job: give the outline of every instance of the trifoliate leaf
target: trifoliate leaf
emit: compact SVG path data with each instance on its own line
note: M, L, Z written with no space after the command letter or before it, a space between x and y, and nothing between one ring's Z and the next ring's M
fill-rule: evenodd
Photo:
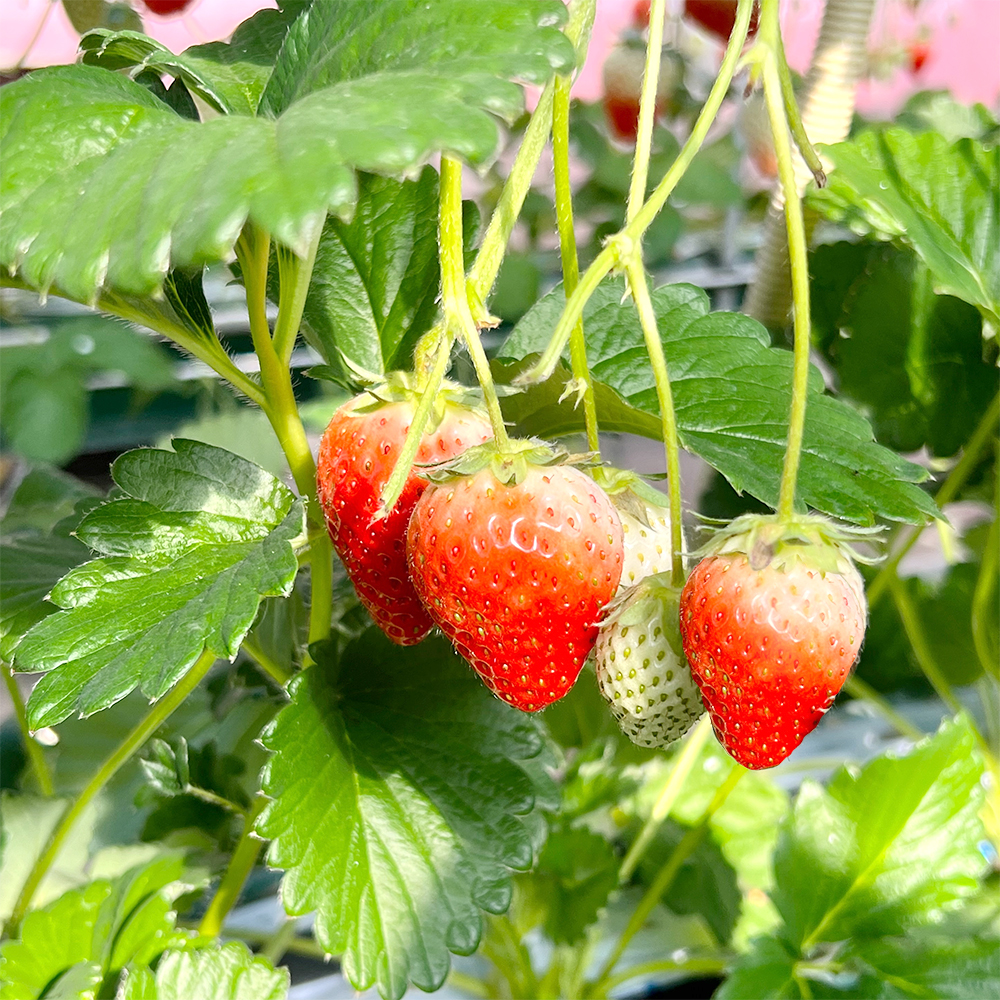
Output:
M263 737L274 755L264 771L263 788L273 799L258 822L259 835L271 839L268 863L286 870L280 896L289 915L316 911L315 937L326 950L340 955L344 974L358 990L377 984L384 998L400 998L409 980L424 990L438 989L449 970L449 952L469 954L478 946L481 930L481 909L500 913L510 904L510 871L527 869L532 863L533 833L527 821L537 800L536 782L517 762L538 757L543 747L537 722L494 699L443 639L430 639L415 647L397 648L373 628L346 646L336 664L329 648L318 664L292 680L290 702Z
M154 974L149 968L137 963L125 970L116 1000L236 1000L284 1000L288 993L289 972L283 968L275 970L266 957L254 956L242 942L230 942L222 946L166 951L160 957Z
M0 195L0 262L12 282L110 308L110 295L148 297L159 291L170 268L196 268L232 257L234 243L247 219L303 257L329 213L349 218L357 198L356 169L402 177L442 150L480 165L496 154L500 137L494 114L513 119L523 107L521 88L510 80L539 83L574 66L574 48L556 26L566 18L565 6L555 0L437 0L433 4L388 0L375 4L322 0L300 14L287 33L261 99L262 115L226 114L203 122L184 119L140 84L100 66L48 67L0 90L0 149L5 165ZM195 83L191 55L172 68L158 50L152 62ZM109 52L144 44L130 37L102 41ZM207 95L209 73L201 61L196 69ZM133 317L123 299L113 311ZM250 104L258 81L247 85Z
M982 764L975 752L975 742L967 721L945 721L937 735L920 743L908 756L896 759L884 755L860 769L843 769L825 789L809 781L802 786L793 812L782 831L775 854L776 889L771 895L785 922L790 940L805 949L819 942L836 942L856 935L875 936L901 933L908 928L927 924L975 889L984 862L976 844L984 836L978 814L982 799Z
M77 708L84 716L108 707L138 686L151 700L161 697L206 649L231 660L253 623L262 597L288 594L298 568L291 542L304 530L303 506L281 483L256 466L220 449L178 438L174 452L146 449L129 452L116 461L112 471L122 495L85 515L75 534L100 556L70 572L52 589L51 600L62 609L34 627L17 647L15 670L48 672L35 688L27 706L32 728L59 723Z
M777 502L787 437L792 383L792 353L771 347L769 335L762 325L740 313L710 312L707 294L689 285L668 285L653 290L652 299L670 375L681 444L720 471L738 491L747 491L774 508ZM937 513L931 498L913 484L926 479L924 470L875 443L869 423L853 408L824 393L820 372L811 370L805 432L797 492L800 503L855 523L871 524L876 516L922 524ZM602 428L657 437L661 434L658 398L634 304L621 301L621 284L606 280L590 299L584 313L588 358L595 383L598 418ZM525 433L546 436L582 429L583 415L568 402L557 404L568 373L559 369L546 383L503 400L505 413ZM525 365L522 359L544 350L564 306L561 286L541 299L518 325L497 354L500 362L517 362L503 369L504 380L514 377Z

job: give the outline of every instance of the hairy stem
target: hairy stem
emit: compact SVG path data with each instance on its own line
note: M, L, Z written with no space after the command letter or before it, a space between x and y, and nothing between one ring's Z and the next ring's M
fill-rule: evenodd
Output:
M626 223L632 222L645 199L653 130L655 122L657 89L662 56L662 46L665 6L664 0L652 0L649 11L647 44L636 139L626 213Z
M266 288L270 243L268 235L247 224L236 246L243 273L253 345L259 361L264 398L262 405L282 449L300 495L305 499L310 530L311 565L310 643L325 639L330 633L330 609L332 602L332 548L316 496L316 467L306 433L299 415L287 362L278 353L266 322ZM291 286L281 286L279 316L287 296L292 304L285 307L286 324L297 332L311 274L311 264L293 268L294 280Z
M682 523L680 447L670 379L642 262L637 252L627 264L627 276L637 310L654 376L661 418L661 430L665 449L671 536L671 581L676 588L685 582L682 551Z
M492 322L484 305L489 296L503 260L510 237L530 187L542 152L547 142L552 120L554 80L546 85L534 110L511 169L504 183L500 198L491 216L486 232L468 276L469 292L476 306L476 323L483 325Z
M902 622L905 633L921 669L936 692L952 712L957 714L962 711L962 707L940 669L932 652L917 611L905 586L898 577L894 577L890 584L890 591Z
M446 329L459 331L466 342L483 394L495 440L500 451L505 451L510 444L489 366L471 311L465 279L462 249L463 243L462 200L461 196L462 168L460 161L448 156L441 156L439 246L441 267L442 305L446 320Z
M669 814L681 791L712 730L710 718L707 714L693 728L662 789L645 824L623 860L619 873L619 884L624 884L630 879L649 844Z
M127 736L100 768L80 793L62 817L28 875L6 927L6 934L14 935L23 919L39 886L55 860L67 836L90 803L116 773L144 744L197 686L216 660L216 654L206 649L184 676L167 694L154 705L146 716Z
M778 513L783 520L793 518L795 511L795 494L804 433L809 373L810 327L809 280L806 233L792 155L791 140L785 110L778 64L781 42L777 0L764 0L761 13L760 42L766 45L762 68L764 93L778 162L779 177L782 189L792 276L794 336L793 386L788 438L779 494Z
M279 249L278 257L281 294L273 338L274 351L278 358L287 368L300 327L323 227L319 226L315 235L310 242L305 258L301 258L290 251Z
M579 283L579 267L573 219L572 194L569 171L569 108L571 80L567 77L558 77L555 81L552 128L556 215L559 237L564 290L567 298L574 292ZM598 454L600 450L594 388L588 366L583 322L581 317L573 327L570 337L570 349L572 373L578 386L582 388L582 399L588 448Z
M41 747L31 734L27 721L25 706L17 682L9 665L1 662L0 667L12 702L14 713L25 751L43 796L50 797L55 793L51 773Z
M258 794L244 822L242 834L216 892L198 928L200 936L215 937L221 933L226 916L236 904L247 878L255 865L263 843L253 832L254 822L268 801L262 794Z
M974 644L984 671L995 679L1000 681L1000 665L997 661L997 653L988 635L988 623L995 619L997 606L996 596L1000 563L1000 480L995 486L993 521L988 533L984 552L972 598L971 622Z
M253 637L251 632L244 639L241 646L243 650L258 666L266 674L283 689L291 679L292 674L268 655L259 643Z
M961 458L951 471L934 498L937 505L942 509L956 497L979 462L983 448L996 434L998 421L1000 417L1000 393L998 393L984 414L965 447ZM874 607L882 597L896 573L900 562L918 540L924 528L916 528L883 566L867 590L869 607Z
M852 674L845 683L844 690L853 697L866 701L870 704L902 735L916 742L923 738L925 734L918 728L893 709L886 699L881 696L877 691L857 676Z
M796 99L790 70L785 54L783 39L779 36L778 41L777 62L783 102L788 124L801 157L811 172L818 188L824 187L827 179L824 167L805 129Z
M494 284L512 232L535 173L541 153L547 141L552 120L555 81L550 81L543 91L529 123L474 262L468 276L468 285L477 324L484 325L490 321L484 305ZM588 45L598 0L572 0L565 33L577 50L577 65L582 65Z
M523 384L543 381L551 375L566 345L573 328L582 315L586 303L604 278L616 265L623 264L631 257L634 247L659 213L701 147L726 95L738 65L747 33L754 0L739 0L736 22L727 47L719 73L692 131L676 159L633 220L618 234L610 239L582 276L579 286L569 297L548 345L537 363L516 380Z
M705 812L697 823L686 832L656 876L632 914L614 949L602 967L595 981L593 992L601 991L606 985L608 979L633 937L644 924L653 910L671 885L684 862L697 847L705 835L711 818L724 803L747 769L735 764L733 769L716 792Z
M383 517L391 511L402 494L416 458L433 407L450 363L452 339L447 333L437 344L437 356L428 377L412 419L404 443L392 472L381 492L381 505L377 517Z

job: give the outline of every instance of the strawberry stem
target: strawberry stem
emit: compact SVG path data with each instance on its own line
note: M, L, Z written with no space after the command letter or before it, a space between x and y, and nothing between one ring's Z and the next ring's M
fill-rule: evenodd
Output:
M452 338L446 335L438 340L435 364L428 375L398 458L391 474L381 491L380 506L375 519L382 519L391 512L402 493L416 458L430 416L446 373L450 364Z
M645 62L632 172L626 212L626 222L631 223L641 207L645 197L654 124L659 72L661 63L665 5L664 0L652 0L649 13L648 31Z
M283 451L299 493L306 500L310 544L312 555L310 571L311 591L309 643L319 641L329 636L333 581L332 547L316 497L316 466L298 410L287 361L279 355L271 336L266 316L266 288L271 238L248 222L236 244L236 250L242 269L253 345L259 361L263 396L262 406ZM282 284L279 297L279 317L286 300L291 299L293 306L284 305L287 327L297 332L312 271L310 260L285 273L293 278L293 285Z
M45 876L55 861L66 839L91 802L125 763L136 753L197 686L217 660L216 654L206 648L177 684L165 696L155 703L146 715L116 748L83 789L63 815L31 869L4 929L5 936L13 937L29 908L35 894Z
M571 81L569 77L558 77L555 81L552 128L556 215L559 235L564 290L567 297L574 292L579 283L579 266L573 219L572 193L569 170L569 106ZM584 388L582 397L588 449L599 454L600 449L594 389L588 365L582 316L576 321L570 336L571 367L575 381Z
M484 325L491 320L483 304L489 296L505 254L508 243L525 198L530 188L542 151L546 144L552 122L554 93L557 83L552 79L545 87L533 112L514 162L509 172L473 265L468 274L469 295L477 324ZM564 32L577 50L577 65L582 65L588 46L598 0L573 0L569 5L570 13Z
M695 725L688 736L653 807L645 824L623 860L619 873L618 882L623 886L630 879L649 844L663 823L668 817L694 765L712 732L711 720L706 713Z
M254 824L257 817L263 810L269 800L259 792L253 804L245 818L242 833L214 896L198 927L199 937L216 937L221 933L225 919L237 901L244 885L255 865L263 843L254 833Z
M462 162L444 154L441 159L440 192L439 247L441 267L442 300L446 329L461 333L469 351L483 395L498 450L503 453L508 450L509 440L489 366L470 307L463 262L462 180Z
M676 159L643 206L618 235L612 237L584 273L579 284L568 300L547 346L538 362L516 380L520 384L529 384L543 381L551 375L567 343L573 328L582 315L586 303L612 268L628 258L635 242L639 240L655 219L703 143L727 94L740 60L750 21L754 0L739 0L736 23L729 41L718 75L692 131Z
M684 584L684 573L682 549L682 505L679 437L670 380L656 319L641 258L637 251L626 264L627 276L637 310L654 377L661 418L661 430L665 451L670 517L671 581L678 588Z
M9 665L3 661L0 666L10 698L21 737L21 741L29 760L40 790L43 796L50 797L55 793L51 773L40 744L32 735L27 720L24 702L17 682Z
M778 515L782 521L789 521L795 514L795 494L803 441L809 378L810 324L810 298L806 235L801 202L796 183L788 120L786 115L779 68L781 42L777 0L763 0L758 44L762 46L761 64L764 94L774 141L785 213L793 294L793 386L788 438L779 494Z
M588 992L589 996L602 996L609 977L633 937L644 925L655 908L661 901L663 894L669 889L683 864L706 835L711 819L726 801L730 794L747 771L735 762L732 770L718 789L698 822L688 830L659 871L633 912L613 951L605 962Z
M305 259L279 245L276 253L279 272L280 299L273 337L274 352L284 365L288 366L301 323L306 299L323 227L318 225L316 233L311 241Z

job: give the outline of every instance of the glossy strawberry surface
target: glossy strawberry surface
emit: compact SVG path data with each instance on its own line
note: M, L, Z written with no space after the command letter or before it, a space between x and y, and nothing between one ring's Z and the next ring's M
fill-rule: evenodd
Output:
M322 439L318 459L318 494L331 539L363 604L386 635L401 646L420 642L434 626L412 587L407 573L405 543L406 529L414 506L428 483L414 471L409 475L401 497L387 517L376 521L381 491L392 472L412 419L414 405L406 400L379 406L369 395L363 395L342 406L331 420ZM439 425L423 436L416 463L429 464L449 459L492 437L488 421L473 411L448 404Z
M768 564L755 569L747 552L721 552L704 558L690 575L681 595L680 626L684 649L720 742L735 759L752 770L775 766L791 753L830 707L858 657L868 619L861 577L848 560L842 561L838 573L811 565L808 558L790 560L783 566Z
M489 467L469 476L430 487L417 502L409 527L408 548L411 580L433 619L496 695L522 711L537 711L569 692L595 642L603 608L616 592L622 566L622 536L619 516L601 489L584 474L569 466L530 467L517 485L500 484Z

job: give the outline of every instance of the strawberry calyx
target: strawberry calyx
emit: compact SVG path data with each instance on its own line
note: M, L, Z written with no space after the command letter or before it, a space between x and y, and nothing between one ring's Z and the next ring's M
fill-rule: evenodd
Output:
M647 527L653 527L650 518L650 508L666 512L668 508L665 495L650 485L635 472L606 465L597 465L584 469L610 498L616 509L630 515Z
M577 464L582 456L571 456L565 448L536 438L511 439L502 449L494 439L470 448L456 458L440 463L418 466L421 477L437 484L443 484L460 478L471 477L488 468L499 483L508 486L516 485L523 481L531 468L573 464Z
M358 397L349 415L362 417L376 411L386 405L405 402L416 408L423 394L416 386L416 376L409 372L397 371L386 374L377 385L368 386ZM436 394L424 434L433 433L442 422L450 407L458 407L472 411L486 418L486 413L483 407L481 393L463 385L445 380Z
M716 531L706 544L694 554L700 558L715 555L736 553L745 554L751 567L756 570L771 568L784 571L798 561L824 574L830 573L845 574L852 572L854 562L874 563L879 558L866 555L855 547L859 543L873 541L882 531L882 527L866 528L839 524L818 515L801 515L791 519L781 519L776 515L747 514L740 516Z
M669 572L647 576L635 585L624 590L606 606L604 615L600 623L601 627L609 626L629 627L650 621L655 605L662 609L662 623L670 646L680 658L684 659L679 624L679 607L681 588L673 586Z

